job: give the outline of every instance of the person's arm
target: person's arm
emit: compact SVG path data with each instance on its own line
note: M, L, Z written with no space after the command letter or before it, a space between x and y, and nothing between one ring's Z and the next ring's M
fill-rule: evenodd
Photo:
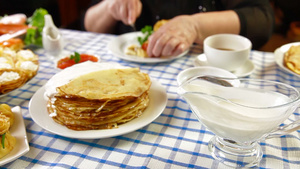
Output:
M229 10L227 11L207 12L203 13L199 13L192 15L184 15L176 17L172 19L167 23L161 27L153 34L149 38L149 42L147 50L148 55L152 57L167 56L174 56L179 54L183 52L189 48L194 42L202 44L204 39L209 36L214 34L221 33L228 33L239 34L240 30L240 24L238 16L235 11Z
M149 43L147 51L148 55L154 57L158 57L162 55L170 56L174 56L188 49L193 42L196 42L202 44L204 39L208 36L218 33L230 33L239 34L250 39L253 45L253 49L257 49L267 42L273 32L274 18L273 12L268 0L222 0L223 3L227 10L226 11L212 12L200 13L189 16L182 16L176 17L161 28L164 28L154 33L149 39Z
M228 0L227 3L227 7L233 9L237 14L239 18L241 24L241 28L240 35L244 36L250 39L253 45L253 49L258 49L268 41L271 36L273 32L275 20L274 13L269 1L267 0L242 0L244 1L236 0Z
M142 7L140 0L104 0L89 8L86 13L84 21L85 29L88 31L103 33L111 33L113 32L117 22L121 21L126 24L131 24L135 22L136 18L140 15Z
M239 34L240 30L240 21L238 16L235 11L229 10L227 11L221 11L211 12L201 13L195 14L191 16L193 19L195 23L195 28L197 32L197 35L195 41L197 43L202 44L204 39L209 36L212 35L222 33L226 33Z
M113 31L113 29L117 22L111 15L108 11L107 13L108 5L107 1L102 1L97 4L93 6L88 9L85 15L84 24L86 30L88 31L95 32L99 32L99 33L103 32L108 33L112 33Z

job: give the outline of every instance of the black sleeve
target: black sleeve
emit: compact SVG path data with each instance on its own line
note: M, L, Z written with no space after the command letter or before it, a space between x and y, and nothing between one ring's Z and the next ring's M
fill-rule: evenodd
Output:
M240 19L241 27L240 35L244 36L250 39L253 44L253 49L258 49L262 46L268 41L271 36L273 32L275 21L274 14L271 6L269 1L267 0L230 0L226 1L224 0L223 2L227 9L231 9L235 11Z

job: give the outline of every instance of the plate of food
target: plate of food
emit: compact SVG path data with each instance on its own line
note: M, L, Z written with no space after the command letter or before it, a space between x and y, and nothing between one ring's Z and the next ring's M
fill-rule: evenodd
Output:
M42 31L44 26L44 16L48 13L47 9L39 8L34 11L34 13L29 17L22 13L17 13L15 14L2 16L0 20L0 42L10 39L15 38L19 38L23 39L26 46L35 45L41 47L43 46L41 39L42 35Z
M143 63L153 63L166 62L182 57L187 54L188 50L176 56L162 56L158 58L149 57L146 52L148 44L148 37L154 32L161 26L168 21L166 20L159 20L154 26L152 30L152 26L146 25L141 31L137 32L126 33L122 35L116 37L109 42L107 47L114 55L122 59L129 61Z
M27 30L29 27L30 26L26 25L27 16L26 15L21 13L16 13L18 14L7 15L3 16L0 20L0 42L6 41L6 40L14 38L21 38L26 34Z
M22 115L21 108L18 106L11 108L7 105L5 104L1 104L0 107L0 114L1 128L0 132L1 140L0 146L1 144L0 151L0 166L4 165L17 159L28 152L30 150L27 138L25 126ZM3 130L3 126L9 126L8 129ZM6 124L9 122L9 125Z
M147 125L156 119L164 111L167 101L167 95L164 87L137 68L126 67L115 63L93 62L87 61L65 69L55 75L41 88L32 97L29 104L29 111L32 118L39 126L52 133L66 137L84 139L95 139L112 137L125 134L134 131Z
M282 46L278 48L274 51L275 61L279 67L288 72L296 76L300 77L300 61L299 63L300 57L300 42L296 42L294 43L290 43Z
M23 49L24 45L22 40L18 39L10 39L0 43L0 49L1 53L0 60L0 80L1 84L0 89L0 97L3 97L8 94L21 87L30 80L37 74L39 67L38 55L35 54L32 50L28 49Z

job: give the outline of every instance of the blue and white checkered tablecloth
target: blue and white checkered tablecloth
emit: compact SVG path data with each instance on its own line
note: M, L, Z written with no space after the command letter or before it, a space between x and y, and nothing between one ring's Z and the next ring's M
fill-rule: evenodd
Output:
M54 69L54 65L47 57L45 51L41 49L34 51L39 55L40 63L40 68L38 74L27 84L12 94L0 99L0 103L6 103L12 106L21 106L25 123L30 148L29 152L12 162L0 167L7 168L107 168L218 168L229 168L213 159L208 150L207 144L214 134L200 124L185 102L176 93L177 86L176 77L180 71L193 66L193 59L203 51L200 47L194 46L187 55L183 57L170 62L150 64L127 62L116 57L107 50L107 43L114 37L113 35L101 34L61 29L66 42L65 50L72 52L75 51L82 53L87 52L99 55L104 62L116 62L125 66L136 67L140 67L141 71L147 73L153 78L160 82L166 89L168 99L166 108L158 118L148 125L133 132L111 138L99 139L76 139L68 138L53 134L38 126L32 119L28 110L28 104L33 94L41 87L59 70ZM263 141L260 143L264 153L263 159L257 168L287 169L289 168L293 169L300 168L300 129L288 135ZM255 71L249 77L273 80L283 82L294 86L300 89L300 78L297 77L284 71L275 63L273 53L269 53L256 51L251 51L251 58L256 67ZM287 121L293 121L300 118L298 109Z

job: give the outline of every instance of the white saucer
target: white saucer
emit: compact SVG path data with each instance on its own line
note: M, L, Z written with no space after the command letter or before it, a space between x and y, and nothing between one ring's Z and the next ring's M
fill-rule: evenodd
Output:
M253 73L254 69L255 71L255 66L252 61L248 59L245 64L236 70L231 72L232 73L238 77L244 77L248 76ZM208 62L207 64L207 59L205 55L206 54L201 54L197 56L193 63L195 67L200 66L209 66Z

